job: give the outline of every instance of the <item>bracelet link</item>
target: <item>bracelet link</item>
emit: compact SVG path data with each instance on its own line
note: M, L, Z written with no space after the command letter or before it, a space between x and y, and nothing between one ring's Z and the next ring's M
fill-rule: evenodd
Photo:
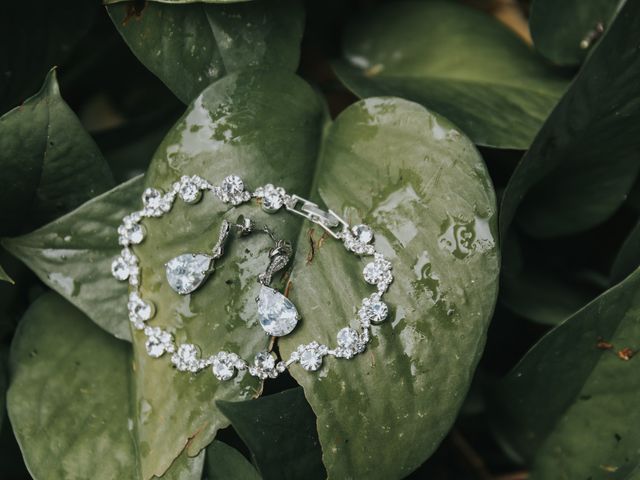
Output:
M293 193L285 202L285 209L289 211L305 218L321 227L335 239L341 239L341 229L337 227L349 227L348 223L331 210L326 211L322 209L316 204ZM297 208L300 203L302 204Z

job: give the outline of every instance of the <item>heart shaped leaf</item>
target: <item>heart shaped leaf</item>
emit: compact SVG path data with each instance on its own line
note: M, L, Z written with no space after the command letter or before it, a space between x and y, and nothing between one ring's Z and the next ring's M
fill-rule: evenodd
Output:
M269 66L295 71L298 65L304 18L302 3L296 0L271 0L228 5L219 4L224 2L199 3L189 2L147 2L139 9L131 2L114 4L106 7L115 25L133 52L143 64L163 81L180 100L187 104L213 81L228 73L248 67Z
M496 427L517 451L532 464L532 479L565 478L604 478L607 471L625 470L637 465L637 453L640 446L640 434L637 428L640 414L636 406L640 400L640 364L636 358L629 359L637 347L640 334L640 271L637 270L622 283L610 289L550 332L534 346L497 388L494 397Z
M255 400L243 402L217 402L218 406L251 451L255 463L264 479L326 479L326 473L322 462L320 446L316 429L316 419L304 396L302 388L295 388Z
M30 472L36 480L47 478L90 478L94 479L139 478L136 453L142 445L135 446L134 418L136 410L130 387L131 357L129 344L114 339L94 326L82 313L55 294L45 294L32 305L23 318L12 345L11 358L11 382L7 397L10 420ZM195 459L179 458L164 478L179 478L185 480L200 480L203 466L204 454Z
M535 0L532 5L529 24L536 49L549 60L559 65L571 66L580 64L601 35L603 30L609 26L621 0L565 0L560 2L553 0Z
M116 281L109 275L112 260L119 252L117 228L125 215L135 209L143 189L143 178L139 176L86 203L74 211L35 231L20 237L2 240L2 246L25 263L46 284L65 297L101 327L118 338L131 340L126 304L122 299L127 295L127 286Z
M311 374L296 365L291 372L305 390L306 396L318 418L318 430L329 478L363 477L397 478L408 474L432 453L451 426L467 390L482 348L497 294L498 254L494 239L496 224L495 196L485 167L473 144L446 120L435 116L418 104L394 98L374 98L354 104L342 113L327 132L315 180L314 198L340 213L354 225L361 221L374 228L377 247L393 262L395 279L386 298L392 307L390 322L374 329L370 351L350 361L330 359L320 374ZM299 235L299 249L291 276L291 297L303 318L303 327L279 342L281 352L288 356L298 344L316 341L335 347L337 331L354 321L354 313L362 298L370 294L360 273L367 261L347 254L337 242L315 239L314 254L309 253L310 232L307 226Z
M640 148L640 103L636 101L640 94L640 57L636 53L640 43L640 2L626 2L614 22L588 58L572 85L549 117L510 179L503 197L501 213L501 234L504 235L515 217L519 225L529 234L540 237L551 237L581 232L606 220L622 204L631 188L640 168L636 153Z
M218 440L214 440L206 449L206 469L208 480L261 480L261 477L253 466L242 454L232 447Z
M251 189L272 182L295 194L312 195L352 221L362 220L374 226L378 246L395 264L397 278L388 296L394 319L375 331L371 352L351 361L331 362L318 374L292 370L318 418L319 436L329 477L379 475L393 478L410 472L430 454L450 427L467 389L482 348L497 289L498 255L495 243L495 198L486 169L472 143L450 124L414 103L396 99L371 99L348 108L323 138L325 107L310 87L290 73L258 70L231 74L209 86L194 102L159 147L146 178L147 185L166 190L183 175L199 175L216 185L229 174L240 175ZM153 324L172 330L178 341L198 343L206 356L221 350L235 351L247 359L268 346L268 339L257 326L255 299L259 285L254 281L265 268L270 241L262 234L232 242L212 277L194 294L181 298L165 283L163 263L185 252L205 252L211 250L223 217L233 221L241 214L269 225L279 238L299 240L293 269L291 298L303 316L302 326L279 343L282 352L289 353L301 341L317 340L333 344L336 332L346 325L367 289L360 275L363 263L331 240L320 240L311 227L284 213L269 215L252 205L230 208L209 195L193 207L178 201L163 219L144 220L148 238L134 249L142 266L142 295L157 306ZM149 359L144 348L144 336L136 332L133 337L137 402L146 413L136 424L141 443L141 466L144 478L161 474L182 450L193 456L213 440L216 430L227 423L215 404L216 400L242 400L260 394L260 383L243 376L222 384L206 371L195 377L171 370L168 360ZM387 455L390 439L404 458L400 465ZM110 274L106 268L95 273L106 280ZM309 257L310 240L315 253ZM46 239L39 247L47 250Z
M524 42L495 19L470 7L447 1L414 2L392 2L361 18L346 30L343 51L344 60L336 64L335 71L346 86L358 96L395 95L415 101L445 116L461 128L475 143L502 148L526 149L565 88L566 81L554 73L535 56Z
M3 173L3 187L0 191L0 204L4 205L0 213L0 234L10 234L42 224L76 207L96 195L110 188L114 182L108 166L98 149L77 118L61 97L54 70L50 70L41 90L22 105L0 117L0 163Z

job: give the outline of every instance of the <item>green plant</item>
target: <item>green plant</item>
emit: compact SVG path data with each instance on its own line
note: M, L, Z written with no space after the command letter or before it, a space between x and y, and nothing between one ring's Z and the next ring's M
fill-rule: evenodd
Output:
M632 1L503 2L445 0L305 3L300 0L105 2L63 2L3 6L0 31L15 44L4 43L0 128L0 385L2 478L71 479L433 478L438 479L640 479L638 419L640 326L640 181L640 3ZM295 366L283 377L265 383L248 376L223 384L206 372L189 377L146 355L143 335L130 329L126 308L127 287L111 278L110 263L119 250L116 230L123 216L137 207L144 186L165 186L186 174L217 180L235 172L255 186L272 182L373 226L394 260L395 281L388 294L392 319L378 328L366 354L313 375ZM246 309L256 294L252 258L269 250L265 237L234 243L200 293L187 298L162 293L160 265L178 252L206 250L221 219L246 214L276 227L279 236L293 240L296 256L281 283L306 319L292 335L279 339L274 348L286 356L301 342L330 341L365 291L355 279L362 266L308 223L205 200L193 208L178 204L164 220L146 225L150 238L135 249L145 266L143 293L159 307L154 323L178 326L178 334L215 350L230 348L246 356L271 346ZM529 26L534 42L517 36Z

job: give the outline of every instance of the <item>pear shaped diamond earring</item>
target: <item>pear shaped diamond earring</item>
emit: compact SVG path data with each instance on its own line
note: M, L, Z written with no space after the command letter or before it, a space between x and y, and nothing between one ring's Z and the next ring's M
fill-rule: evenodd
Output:
M224 245L228 238L230 230L230 225L227 220L223 220L218 240L212 251L212 254L196 253L186 253L173 258L165 264L167 281L173 290L182 295L186 295L191 293L201 286L214 269L214 261L222 256L224 252Z

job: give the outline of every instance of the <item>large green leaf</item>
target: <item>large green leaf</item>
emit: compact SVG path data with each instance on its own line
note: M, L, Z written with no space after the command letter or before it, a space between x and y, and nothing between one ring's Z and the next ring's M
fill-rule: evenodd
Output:
M609 478L604 474L609 466L614 470L637 464L640 447L640 434L636 426L640 420L640 412L636 407L640 399L640 364L637 359L625 360L615 354L626 348L636 349L640 335L640 269L623 282L609 290L553 330L534 346L498 387L495 393L497 427L523 457L533 463L532 478L546 479ZM607 350L602 342L609 342L613 348Z
M136 208L143 189L143 178L139 176L86 203L74 211L35 231L20 237L2 240L2 246L21 260L38 275L42 281L62 295L84 312L97 324L118 338L131 340L126 304L127 286L114 280L109 274L112 260L119 252L117 228L124 216Z
M42 89L22 105L0 117L0 167L2 171L3 187L0 191L0 234L11 233L46 222L68 211L113 186L113 179L108 166L93 141L85 131L75 115L61 98L54 69L48 74Z
M11 358L11 382L8 394L8 407L11 423L30 473L37 480L48 478L90 478L94 479L139 478L137 454L142 445L136 445L135 418L142 414L132 395L130 376L132 371L130 347L99 330L79 311L55 294L45 294L32 305L23 318L12 345ZM200 479L204 459L202 455L195 459L180 458L165 478Z
M182 102L188 103L210 83L228 73L248 67L271 66L295 71L298 65L304 20L303 5L297 0L271 0L227 5L185 2L190 4L179 5L151 2L146 4L138 11L132 2L109 5L108 10L114 23L133 52L144 65L161 79Z
M217 402L218 406L251 451L255 463L264 479L323 479L327 476L322 462L320 445L318 439L315 416L305 398L301 388L295 388L254 400L242 402Z
M630 232L622 245L615 258L611 270L611 280L612 284L618 283L640 266L640 221Z
M531 235L548 237L580 232L604 221L621 205L632 186L640 166L637 156L640 148L640 89L640 56L636 54L640 46L640 2L627 2L605 35L594 49L570 88L554 110L512 176L503 196L500 223L503 236L514 219Z
M364 220L376 228L378 246L395 263L397 279L388 296L393 309L393 321L375 330L371 351L352 361L327 361L328 368L316 374L293 370L318 418L319 436L329 477L364 476L398 477L412 470L432 452L453 422L483 347L486 328L495 301L498 273L498 255L495 243L495 198L485 167L473 144L447 121L432 114L419 105L399 99L371 99L352 106L335 122L321 146L325 108L311 88L292 74L279 71L248 71L229 75L211 85L196 99L159 147L146 178L147 184L166 189L182 175L199 174L215 184L233 172L243 177L251 189L272 181L291 192L315 197L353 221ZM249 359L269 342L257 325L254 300L258 286L254 279L264 269L269 242L260 234L232 243L213 276L196 294L180 298L166 285L162 264L179 253L210 250L223 217L234 220L240 213L270 225L280 237L300 240L292 275L291 296L305 319L294 336L279 343L282 351L288 353L300 342L313 339L334 344L336 332L345 325L367 290L360 274L364 261L346 253L335 241L319 242L312 263L307 263L311 227L283 212L269 217L253 204L231 209L210 196L194 207L178 202L165 218L145 221L148 237L136 250L142 262L142 293L158 307L153 323L174 330L179 342L189 340L202 346L206 355L223 349L235 351ZM244 376L220 385L208 371L194 377L172 370L167 359L151 360L144 350L142 335L134 334L137 400L149 413L137 426L140 437L143 477L162 473L184 448L192 456L210 443L217 429L228 423L215 405L216 400L240 400L259 395L260 384ZM95 273L107 280L108 267ZM96 249L114 248L101 243ZM390 443L397 454L389 456Z
M314 197L353 222L363 221L374 228L378 247L393 261L395 280L387 296L393 309L390 322L374 329L370 351L350 361L329 360L320 374L309 374L296 365L292 370L316 414L324 462L330 478L356 477L395 478L408 474L432 453L451 426L464 397L483 347L486 329L493 310L497 290L498 256L494 239L496 223L495 197L484 164L471 142L443 118L436 117L418 104L394 98L374 98L354 104L340 115L326 135L315 180ZM305 227L298 238L300 247L291 277L291 296L305 321L304 326L280 342L280 351L289 355L296 345L314 340L333 345L338 330L353 321L355 307L368 292L360 274L365 262L347 254L337 242L327 241L316 247L312 262L307 261L310 229Z
M561 1L551 0L535 0L532 5L529 25L536 49L549 60L559 65L579 65L599 37L599 25L606 29L610 24L620 0L565 0Z
M208 480L260 480L261 477L253 466L242 454L232 447L218 440L214 440L206 449L206 471Z
M335 67L337 75L357 96L395 95L416 101L450 119L478 144L506 148L526 149L564 90L566 82L537 59L526 44L497 20L470 7L447 1L389 3L358 19L345 32L343 59Z

